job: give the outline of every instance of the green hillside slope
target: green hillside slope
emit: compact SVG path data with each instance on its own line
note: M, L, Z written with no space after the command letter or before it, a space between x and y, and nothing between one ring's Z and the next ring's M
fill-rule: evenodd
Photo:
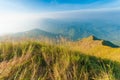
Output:
M58 44L50 44L44 43L40 41L23 41L19 42L8 42L0 43L0 80L119 80L120 78L120 63L107 60L99 58L92 56L85 55L84 53L74 51L64 45Z

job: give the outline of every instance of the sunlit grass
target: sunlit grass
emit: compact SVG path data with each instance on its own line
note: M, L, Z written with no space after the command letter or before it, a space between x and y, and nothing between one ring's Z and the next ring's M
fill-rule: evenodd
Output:
M59 41L60 42L55 42L51 40L47 39L43 39L45 40L31 40L13 41L9 41L1 42L0 45L0 80L119 80L120 78L120 64L116 58L118 54L114 55L116 56L111 55L114 53L114 54L118 51L119 53L119 50L115 48L103 47L93 48L93 51L91 48L85 51L86 50L82 50L82 47L78 46L77 46L71 42L70 43L65 40ZM112 52L107 56L107 50L108 48L108 52ZM103 49L99 52L102 54L98 55L98 53L100 49ZM93 55L93 52L96 52L96 54ZM110 61L112 60L116 60L116 62L114 61ZM89 53L86 52L88 51ZM89 56L92 55L94 56Z
M84 39L80 41L74 42L69 42L69 46L71 49L72 50L79 51L87 55L90 55L102 58L103 59L110 59L111 60L120 62L120 48L119 47L117 48L112 47L105 45L102 44L102 41L98 40L94 40L90 39L86 38L88 39Z

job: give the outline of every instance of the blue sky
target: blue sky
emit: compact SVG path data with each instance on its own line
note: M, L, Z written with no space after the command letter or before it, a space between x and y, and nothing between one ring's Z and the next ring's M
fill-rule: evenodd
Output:
M36 21L45 18L67 17L66 18L72 17L73 18L77 16L73 15L77 13L78 16L86 16L86 15L80 15L88 13L87 14L87 16L90 16L91 12L97 12L101 13L105 11L112 11L112 12L116 11L120 12L120 0L0 0L0 35L4 33L14 32L25 31L29 29L31 29L35 28L36 25L37 27ZM109 13L110 17L111 15L113 13ZM68 15L69 14L71 15Z
M45 12L49 11L47 12L54 11L61 11L74 10L87 9L102 8L108 8L115 7L119 7L120 1L118 0L2 0L0 1L1 5L0 7L6 8L2 10L7 10L7 7L9 12L9 10L12 11L18 11L16 10L20 11L18 10L23 11L31 11L32 13L32 11L36 12L34 11L39 12Z
M119 4L117 3L120 3L119 0L17 0L19 1L15 1L21 4L25 7L31 10L38 11L38 12L41 11L45 12L48 11L48 12L51 11L61 11L74 10L87 9L102 8L107 8L116 7L120 7L118 6Z

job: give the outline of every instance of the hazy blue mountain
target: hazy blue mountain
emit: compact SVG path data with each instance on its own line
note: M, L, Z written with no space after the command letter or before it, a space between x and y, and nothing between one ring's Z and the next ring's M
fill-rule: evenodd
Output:
M95 41L96 40L102 41L102 45L104 45L112 47L120 47L116 45L115 45L109 41L98 38L97 37L92 35L93 34L92 31L91 32L89 28L86 28L86 29L82 27L83 28L77 27L65 27L63 30L61 26L61 28L62 32L59 31L60 29L59 29L57 34L57 31L56 34L51 32L44 31L39 29L34 29L29 31L21 32L15 34L7 35L9 37L4 36L0 38L2 40L4 40L8 38L9 39L13 39L18 40L22 38L33 38L38 39L42 37L45 37L55 39L59 39L60 37L64 37L68 38L72 40L77 40L81 38L83 38L87 36L91 36L87 38L89 38ZM97 35L99 35L98 32ZM84 31L85 30L87 31Z
M38 39L42 37L52 38L56 39L62 37L60 36L65 37L61 34L56 34L49 32L38 29L33 29L28 31L22 32L17 33L4 36L3 35L0 39L4 40L5 39L15 39L28 38L33 38Z
M42 36L53 38L59 37L58 36L61 34L55 34L51 32L44 31L39 29L34 29L29 31L23 32L21 32L13 35L19 37L20 36L33 37L33 38L36 37L34 38Z
M103 20L99 20L95 19L87 20L83 21L85 20L80 21L79 19L77 20L68 20L52 19L44 19L41 23L43 27L39 29L43 29L43 30L51 32L57 34L61 34L65 35L69 38L73 40L77 40L82 38L87 37L91 35L97 36L99 38L106 40L111 41L115 43L118 43L120 40L120 24L116 24L109 22L111 21Z
M71 19L64 18L66 19L62 18L53 18L55 19L49 18L45 18L39 21L38 19L38 23L37 28L39 29L36 29L24 32L13 34L10 36L15 37L31 37L36 38L40 36L44 36L52 38L55 38L61 35L62 36L63 36L72 40L78 40L88 36L93 35L101 39L105 40L110 41L118 45L120 45L120 23L117 23L120 21L115 22L115 19L114 22L108 19L100 18L102 19L94 18L85 18L87 19L73 18L74 19L70 18Z

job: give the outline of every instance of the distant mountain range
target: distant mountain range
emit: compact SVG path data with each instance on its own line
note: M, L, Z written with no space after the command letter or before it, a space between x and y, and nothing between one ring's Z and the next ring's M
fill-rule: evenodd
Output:
M5 36L0 37L1 40L12 39L18 40L24 38L32 38L35 39L33 38L38 39L44 37L55 39L59 39L60 37L77 39L83 37L85 37L81 40L84 40L86 35L84 35L80 36L79 32L76 32L73 30L76 29L76 31L77 31L76 27L73 28L69 27L70 29L70 31L69 31L64 34L61 33L57 34L45 31L38 29L34 29L29 31L16 33L17 34L12 34ZM92 35L87 38L86 39L91 41L91 40L100 42L100 45L104 45L112 47L120 47L108 41L100 39ZM77 35L75 37L75 34L79 34ZM78 41L80 40L75 40ZM79 36L81 37L78 37Z
M62 35L62 37L66 37L64 35L60 34L56 34L49 32L38 29L34 29L32 30L31 30L23 32L16 33L3 36L0 37L1 40L8 40L6 39L10 40L8 39L13 39L17 40L25 38L34 38L32 39L36 38L34 39L40 39L38 38L45 37L50 38L59 39Z
M75 41L81 39L85 37L89 37L89 36L93 35L99 38L104 40L113 42L115 44L120 45L120 25L117 21L116 23L108 19L109 20L107 20L103 18L99 19L93 19L89 18L83 19L78 18L78 19L76 18L72 20L71 18L69 19L64 19L64 18L62 19L58 18L60 19L55 18L57 19L45 18L47 19L44 19L40 21L38 21L38 26L36 28L38 29L29 30L31 31L22 32L14 34L8 35L7 37L14 38L18 39L22 37L37 38L41 36L47 37L50 38L59 38L60 36L65 37L71 40ZM1 37L4 38L5 38L5 37Z
M60 19L45 19L39 24L42 24L40 25L44 27L40 27L40 29L51 32L57 34L62 34L73 40L76 40L81 39L85 37L87 37L91 35L93 35L99 37L101 39L102 39L114 42L115 43L120 45L120 24L114 23L113 23L109 20L110 21L106 20L91 19L89 20L78 20L80 19L73 20L69 19L71 20L66 19L68 20Z

